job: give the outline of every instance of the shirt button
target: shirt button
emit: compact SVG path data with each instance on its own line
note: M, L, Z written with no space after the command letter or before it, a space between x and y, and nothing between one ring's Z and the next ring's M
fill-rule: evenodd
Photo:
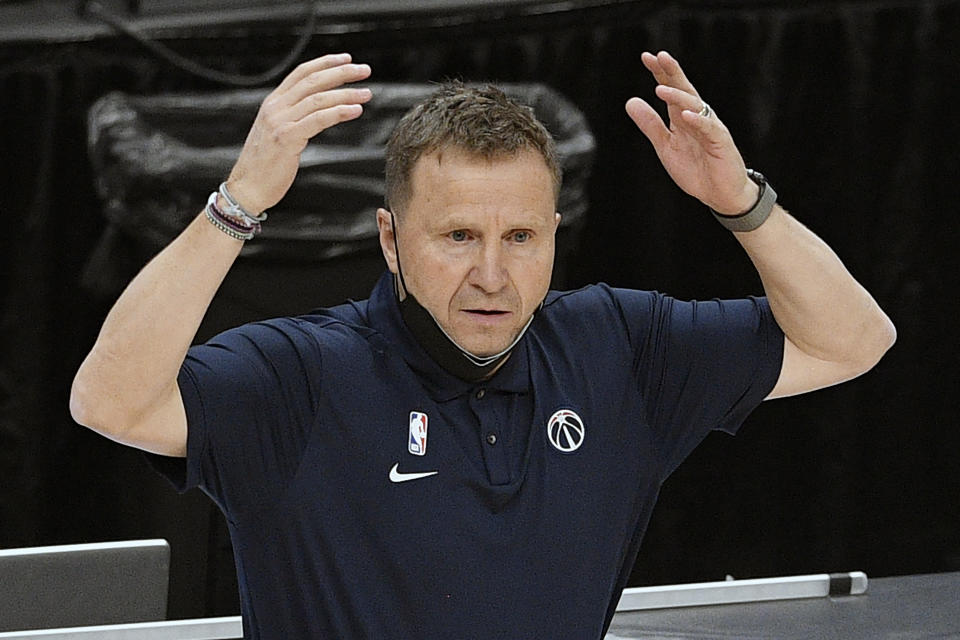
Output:
M480 388L480 389L476 391L475 396L476 399L479 400L483 398L485 394L485 390L484 388Z
M486 441L490 446L495 445L497 441L497 437L495 433L491 433L486 436Z

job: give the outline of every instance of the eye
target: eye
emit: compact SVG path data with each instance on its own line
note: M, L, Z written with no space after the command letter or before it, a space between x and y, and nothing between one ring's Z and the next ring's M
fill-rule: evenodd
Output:
M468 235L466 231L462 230L455 230L450 233L449 236L453 241L458 242L463 242L468 239Z
M524 243L531 239L531 233L527 231L516 231L513 236L514 241L518 243Z

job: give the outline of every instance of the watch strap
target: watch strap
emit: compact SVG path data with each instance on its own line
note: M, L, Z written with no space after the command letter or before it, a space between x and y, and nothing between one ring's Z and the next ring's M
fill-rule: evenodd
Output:
M711 208L711 213L721 224L729 230L739 232L751 231L759 227L769 216L777 199L777 195L775 191L762 174L749 168L746 175L759 186L759 198L752 208L741 214L731 216L718 213Z

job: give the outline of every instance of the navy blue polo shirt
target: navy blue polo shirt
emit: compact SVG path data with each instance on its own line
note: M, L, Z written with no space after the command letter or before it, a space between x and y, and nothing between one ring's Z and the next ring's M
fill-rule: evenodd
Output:
M190 350L178 378L189 425L187 460L154 459L181 490L199 486L215 501L226 517L236 557L245 638L602 639L627 579L662 482L713 428L733 432L774 386L781 367L783 337L764 298L686 303L656 293L592 286L574 292L552 293L505 365L489 381L468 384L438 367L417 344L401 319L389 273L384 275L368 300L306 315L244 325Z

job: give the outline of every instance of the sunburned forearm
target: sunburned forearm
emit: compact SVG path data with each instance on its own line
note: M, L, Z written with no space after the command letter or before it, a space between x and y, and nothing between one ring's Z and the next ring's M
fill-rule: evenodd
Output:
M894 341L895 331L891 322L872 297L852 276L829 246L781 208L776 206L767 221L754 231L734 234L747 252L758 271L775 317L789 340L807 355L825 361L850 364L852 368L870 368Z
M96 342L77 374L71 396L71 408L78 421L115 437L171 391L186 353L214 295L239 253L242 243L219 231L201 215L196 218L178 238L154 258L131 282L109 312Z

